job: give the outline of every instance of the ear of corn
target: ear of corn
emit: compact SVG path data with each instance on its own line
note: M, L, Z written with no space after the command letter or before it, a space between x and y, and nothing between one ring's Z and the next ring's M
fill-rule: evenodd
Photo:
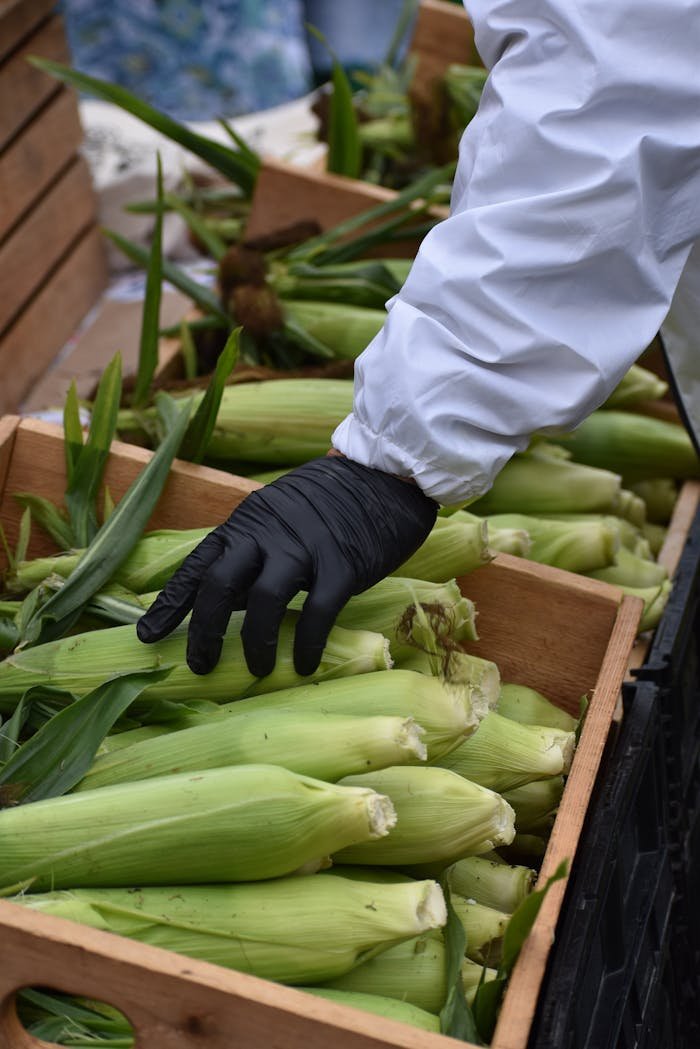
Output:
M608 409L617 409L638 404L642 402L660 399L668 392L668 384L653 372L639 365L634 364L626 373L604 403L603 408Z
M574 572L585 572L612 564L620 544L618 529L607 524L604 518L586 522L548 520L522 514L495 514L487 518L490 544L492 535L492 525L497 529L522 529L529 535L531 542L527 557L536 562Z
M513 913L520 904L532 890L536 877L536 872L531 867L506 864L495 852L480 856L474 856L461 859L448 868L446 877L451 891L466 898L507 913Z
M482 720L477 731L456 749L435 763L455 771L469 780L499 792L511 790L534 779L541 779L567 773L571 763L575 742L574 733L546 727L520 724L492 711Z
M440 1022L439 1017L405 1001L376 994L319 987L306 987L302 989L314 995L339 1004L356 1008L390 1019L399 1021L423 1030L440 1033Z
M443 860L450 862L463 856L487 851L512 839L514 832L514 815L509 805L497 794L444 769L432 767L392 767L373 773L345 777L340 784L366 787L387 794L397 812L397 822L384 841L349 847L338 852L335 857L338 863L402 866Z
M297 773L332 782L350 774L394 765L420 763L428 754L421 740L424 731L410 718L375 716L348 716L301 709L296 711L261 710L236 717L221 718L214 722L144 740L98 758L75 790L79 791L170 774L239 764L262 763L281 766Z
M577 461L595 467L603 466L620 474L629 482L659 477L684 479L700 477L700 463L692 442L684 427L670 422L630 412L599 410L589 415L573 433L552 439L566 447Z
M352 409L352 380L328 379L279 379L229 385L224 388L216 423L207 448L207 456L220 461L241 461L286 466L298 465L326 453L334 430ZM119 413L118 430L125 432L140 430L140 416L128 410ZM196 410L203 395L195 394L192 399L192 411ZM155 417L155 409L146 409L143 414L147 419Z
M32 879L31 890L99 886L112 887L258 880L280 876L350 844L386 834L396 821L391 801L369 789L341 787L291 773L277 766L247 765L163 777L72 794L0 811L0 887Z
M510 916L509 914L470 900L453 893L451 897L451 903L464 929L466 937L466 957L478 963L496 968L501 960L503 935Z
M529 452L513 456L497 476L491 490L470 505L470 510L480 516L504 513L521 513L538 516L544 513L575 512L592 512L605 513L614 512L620 498L621 478L609 470L596 468L550 455Z
M439 886L433 880L391 885L350 881L320 874L304 877L282 878L247 884L126 888L79 889L18 898L18 902L42 913L53 914L183 954L265 978L292 984L324 980L339 976L389 946L445 924L445 906Z
M474 731L487 709L469 687L457 683L453 684L407 670L392 670L389 674L377 673L307 685L303 685L222 705L208 712L186 713L176 722L161 726L148 726L115 736L111 745L115 749L144 738L150 738L176 729L205 724L221 725L223 718L237 719L254 711L267 711L274 715L285 712L369 717L379 715L412 719L425 731L422 740L431 759L448 752Z
M494 662L452 648L444 652L414 651L399 659L399 669L410 670L431 677L437 677L444 683L453 687L468 689L481 719L496 706L501 686L498 668Z
M646 512L646 518L650 523L666 525L670 520L678 497L678 484L670 478L654 478L636 482L630 485L631 490L644 501Z
M495 711L502 716L523 724L544 726L559 729L566 732L574 732L577 727L577 720L565 711L558 707L535 689L516 683L502 683Z
M501 853L508 863L528 865L539 867L546 851L547 845L547 838L539 834L533 833L516 833L512 842L508 845L501 848Z
M167 679L149 686L140 702L147 705L150 700L163 698L175 702L204 699L220 702L241 696L276 690L309 680L295 674L292 657L294 628L298 616L288 612L281 625L276 666L264 679L256 678L248 671L243 655L240 634L244 613L233 613L224 641L221 658L216 668L204 677L191 672L185 663L186 627L180 627L164 640L151 645L141 644L132 625L84 633L17 652L0 662L0 711L11 709L26 689L35 684L50 684L82 696L116 673L156 667L173 666ZM385 669L390 666L387 641L380 635L364 631L350 631L335 626L330 634L315 680Z
M353 360L361 354L374 337L381 329L386 319L384 310L331 302L315 302L307 300L292 301L287 299L284 304L286 315L312 337L330 349L334 357L345 360Z
M440 933L426 933L416 938L400 943L348 972L344 976L328 982L326 986L335 989L377 994L402 1000L433 1013L439 1013L445 1003L447 976L446 954L444 942ZM467 1001L471 1004L482 976L483 967L466 958L462 961L461 974ZM485 980L495 979L495 969L486 969Z
M564 786L563 776L556 776L550 778L531 782L509 791L504 792L504 796L515 812L516 831L527 833L538 833L540 828L551 823L562 797Z
M657 562L639 557L631 551L623 547L618 552L613 563L606 567L590 571L586 573L594 578L603 580L612 584L641 588L658 586L668 579L668 574L666 568Z
M492 556L488 546L487 527L484 521L472 521L466 522L450 518L437 518L435 525L423 544L393 575L437 582L443 582L464 575L491 560Z
M645 539L648 544L650 557L657 558L664 544L668 530L665 526L647 521L642 527L642 532Z

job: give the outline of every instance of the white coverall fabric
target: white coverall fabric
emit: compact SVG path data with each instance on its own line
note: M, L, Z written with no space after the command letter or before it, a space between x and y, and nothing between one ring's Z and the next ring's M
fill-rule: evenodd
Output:
M700 1L684 0L468 0L477 48L490 72L478 113L463 135L450 215L425 238L402 292L390 301L384 327L357 361L353 412L332 435L335 447L357 461L395 474L412 476L427 494L448 505L482 494L511 455L525 447L532 432L550 427L572 429L600 405L663 324L700 229L700 83L697 42L700 31ZM690 261L668 325L670 351L688 362L700 354L700 261ZM700 403L694 419L700 431Z

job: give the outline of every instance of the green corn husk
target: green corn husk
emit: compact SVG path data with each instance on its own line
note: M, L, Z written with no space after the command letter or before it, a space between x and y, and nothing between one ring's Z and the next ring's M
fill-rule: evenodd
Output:
M76 792L118 783L148 779L163 775L233 765L262 763L280 766L300 774L331 782L351 774L401 764L417 764L426 759L427 751L421 740L423 730L411 719L377 716L366 717L337 715L305 710L290 711L262 710L234 718L228 718L134 743L111 754L98 757L86 775L74 788Z
M413 259L403 258L382 258L383 265L387 267L393 277L400 286L403 286L407 278L413 264Z
M252 884L154 887L82 889L21 898L17 901L39 912L60 916L199 959L272 980L295 985L337 977L386 948L446 923L445 905L440 888L433 880L390 885L359 882L320 874L303 877L286 877Z
M427 933L392 947L333 981L329 981L325 986L333 989L378 994L404 1001L432 1013L439 1013L445 1003L447 978L447 967L444 941L440 933ZM461 967L462 981L467 1000L471 1005L484 968L465 957ZM486 969L486 980L495 979L496 971Z
M658 557L664 544L668 530L665 526L646 521L642 528L643 534L648 544L650 556L654 558Z
M528 557L533 543L529 535L524 529L510 528L498 528L488 525L488 546L495 553L505 553L526 558Z
M593 522L580 522L548 520L522 514L502 514L487 517L490 541L492 534L492 524L497 529L522 529L530 536L531 544L527 557L536 562L579 573L605 567L613 563L620 542L618 530L606 524L604 518Z
M434 583L418 579L390 576L349 600L336 618L337 624L348 629L360 628L383 634L389 640L391 657L396 660L415 651L415 644L423 645L432 640L431 631L438 643L456 643L468 640L479 640L476 628L476 611L474 603L462 595L456 581L452 579L444 583ZM290 603L289 608L300 610L307 595L303 593L296 596ZM416 614L415 602L422 606L428 621L427 628Z
M500 689L500 674L496 664L480 657L457 650L449 650L444 652L414 651L405 656L401 656L398 663L399 669L413 671L429 677L437 677L444 683L454 686L467 688L473 701L477 702L480 718L496 706Z
M564 789L564 780L561 775L550 778L531 782L509 791L505 791L503 795L515 812L515 824L517 833L537 833L540 825L547 825L551 822L549 818L558 808Z
M622 518L628 520L640 529L646 518L646 507L644 501L630 489L622 488L619 494L618 501L614 509L616 514Z
M53 798L0 811L0 887L32 879L31 890L100 886L106 887L256 881L287 874L346 845L386 834L396 821L391 801L371 790L329 784L270 765L245 765L162 777Z
M634 405L647 401L657 400L665 396L668 391L668 384L652 371L635 364L630 368L609 396L602 407L606 409L617 409Z
M531 867L506 864L495 852L484 855L464 858L449 867L446 873L447 881L451 892L506 913L513 913L533 889L537 874Z
M568 773L575 745L575 733L546 727L520 724L492 711L481 721L477 731L456 749L436 762L440 767L453 770L470 781L500 792L514 789L530 781Z
M683 427L674 423L630 412L599 410L592 413L573 433L553 439L568 449L576 461L595 467L601 466L618 472L629 482L660 477L668 477L680 480L700 477L700 464L691 439Z
M286 315L309 335L327 347L336 359L353 360L357 358L382 328L387 316L383 310L332 302L316 302L305 300L292 301L287 298L284 303Z
M303 987L302 990L338 1004L359 1009L390 1019L399 1021L423 1030L440 1033L440 1022L439 1017L407 1002L375 994L318 987Z
M670 521L677 501L679 492L677 483L670 478L653 478L630 484L630 489L643 500L646 508L646 518L650 523L665 525Z
M503 716L522 724L546 726L568 732L575 732L578 721L565 711L557 706L536 690L516 683L502 683L495 711Z
M388 794L397 813L397 823L380 847L376 848L369 844L349 847L338 852L335 857L338 863L403 866L441 861L448 863L469 854L479 854L511 840L514 833L514 813L499 795L444 769L433 767L394 767L375 772L342 778L341 784L367 787Z
M540 514L542 519L585 522L596 521L602 521L610 528L616 530L621 545L643 556L640 552L640 543L643 543L642 526L638 526L624 518L610 514L576 513L558 513L554 514Z
M400 290L401 284L384 260L374 260L361 259L334 265L318 266L303 263L289 266L283 263L273 264L268 278L278 296L283 299L300 300L311 300L318 303L331 302L382 310L390 297Z
M445 682L407 670L384 672L303 685L222 705L208 712L184 714L177 722L159 726L149 726L106 738L105 750L177 729L206 724L221 724L223 718L236 719L253 711L326 713L335 715L368 716L378 715L413 719L425 731L422 739L430 759L448 752L475 730L489 707L467 685Z
M295 378L233 384L225 387L215 426L207 448L207 456L219 461L239 461L272 465L296 466L327 453L333 431L352 410L353 381L337 379L303 379ZM141 419L155 420L155 409L147 409L137 414L128 410L120 411L118 419L118 429L125 433L141 430ZM196 410L203 395L199 390L193 394L185 391L182 395L192 396L192 411Z
M609 470L598 469L565 459L541 453L528 452L514 455L498 474L491 489L469 506L470 510L480 516L508 513L521 513L538 516L549 513L572 512L614 512L621 488L621 477Z
M644 606L638 632L642 633L656 628L664 612L673 587L672 581L667 579L659 585L648 587L634 587L623 584L617 584L626 595L640 598L644 602Z
M607 567L585 573L593 578L599 579L614 585L628 586L638 588L652 587L660 585L668 579L668 573L665 567L657 562L642 558L623 547L619 550L613 563Z
M391 575L437 582L444 582L457 578L490 561L493 556L489 549L487 527L484 521L466 522L456 521L450 518L439 518L422 546Z
M466 936L466 946L465 951L467 958L482 965L497 967L501 960L503 935L511 915L452 893L451 898L452 905L464 929Z
M501 855L510 864L528 864L539 867L546 851L547 843L546 838L538 834L522 833L517 833L510 844L499 849Z
M25 690L35 684L49 684L82 696L115 674L161 666L173 666L168 678L148 686L140 703L156 699L183 702L199 699L222 702L243 696L271 692L310 680L296 674L293 668L293 636L297 616L288 612L281 625L276 666L265 678L256 678L248 670L243 656L240 632L244 616L242 612L233 614L224 640L220 661L212 672L204 676L194 674L185 663L186 626L182 626L162 641L147 646L139 642L134 626L122 626L80 634L15 652L0 664L0 712L12 709ZM388 642L381 635L335 627L331 631L320 666L312 679L322 680L389 668Z

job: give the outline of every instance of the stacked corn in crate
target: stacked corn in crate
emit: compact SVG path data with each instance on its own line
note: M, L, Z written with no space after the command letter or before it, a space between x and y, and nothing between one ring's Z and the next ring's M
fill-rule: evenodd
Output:
M51 0L18 0L0 5L0 285L3 289L0 304L0 412L14 409L61 348L98 297L107 277L103 248L96 224L96 203L87 166L78 153L82 135L75 95L26 61L32 55L67 61L67 46L62 24Z

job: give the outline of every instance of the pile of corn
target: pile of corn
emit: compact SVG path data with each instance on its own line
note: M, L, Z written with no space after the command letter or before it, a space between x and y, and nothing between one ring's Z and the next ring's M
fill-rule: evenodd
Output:
M472 1001L481 978L494 978L508 918L531 890L572 760L576 720L524 685L502 684L496 664L462 651L461 642L477 639L476 610L452 578L489 559L483 522L445 520L401 572L349 601L332 633L314 679L298 679L291 662L295 607L283 622L276 668L266 679L253 679L245 668L239 636L243 613L234 613L217 670L202 678L186 669L184 628L154 646L140 645L131 624L201 533L154 533L142 539L111 585L128 624L90 631L15 652L0 663L0 713L9 718L32 686L51 685L82 697L117 672L171 665L170 675L149 685L129 710L129 722L106 736L91 767L69 793L0 810L0 887L25 907L61 916L378 1012L430 1030L438 1030L446 995L445 884L467 937L461 979L467 1001ZM51 573L69 575L74 555L17 564L6 580L18 593ZM162 702L169 703L169 721L161 720Z

